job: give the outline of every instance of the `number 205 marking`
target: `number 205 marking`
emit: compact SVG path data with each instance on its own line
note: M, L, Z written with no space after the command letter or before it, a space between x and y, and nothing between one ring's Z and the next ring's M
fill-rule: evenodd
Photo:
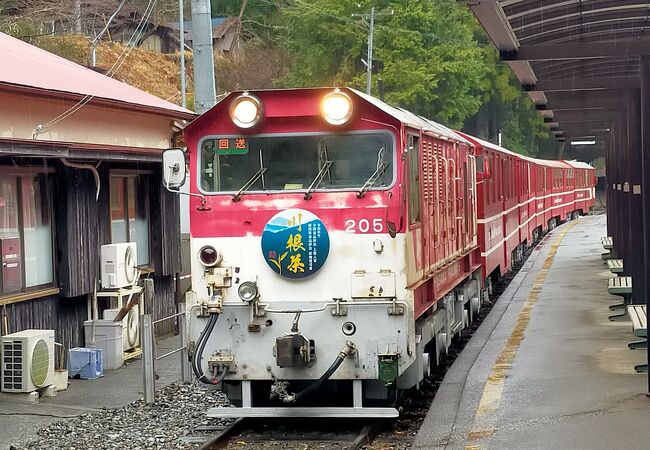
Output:
M375 218L371 220L367 219L361 219L357 221L353 219L345 219L345 231L349 233L368 233L372 229L373 232L378 233L382 232L384 230L383 223L381 218Z

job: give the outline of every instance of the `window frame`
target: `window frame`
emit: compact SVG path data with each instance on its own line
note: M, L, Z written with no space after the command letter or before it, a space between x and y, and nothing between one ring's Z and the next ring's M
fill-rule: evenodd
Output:
M17 297L21 297L41 291L49 289L56 289L58 292L58 285L56 255L57 251L56 242L57 237L56 226L56 218L54 208L55 178L50 174L56 174L56 168L46 166L42 167L35 166L25 167L8 166L0 165L0 172L3 177L14 178L16 185L16 189L18 232L18 236L20 240L21 260L20 262L22 266L21 275L21 290L7 293L0 292L0 300ZM45 175L45 183L48 189L47 205L50 222L52 282L26 287L25 243L24 214L24 203L23 188L21 179L37 175Z
M128 198L128 178L138 178L144 176L148 177L146 180L146 185L143 189L145 197L144 202L146 208L148 240L148 262L137 267L143 269L153 269L152 258L152 235L151 212L151 195L150 191L152 171L144 170L114 169L109 170L109 200L108 208L109 212L108 217L108 234L110 238L110 244L114 243L113 239L112 220L111 216L112 212L112 205L111 192L112 182L114 178L121 178L123 185L125 196L125 216L126 242L134 242L130 240L130 230L128 214L129 205ZM138 183L136 182L134 188L137 191L133 194L137 200L138 196Z
M246 137L247 139L258 138L273 138L309 136L309 137L318 136L355 135L374 134L387 136L389 141L392 145L391 176L391 183L383 187L372 187L367 190L372 191L387 191L393 189L397 182L397 140L395 135L388 130L378 129L371 129L367 130L358 130L347 132L340 132L332 131L277 133L264 133L251 135L239 134L213 134L207 135L200 139L195 150L197 157L195 185L199 192L207 196L211 196L226 195L231 196L237 191L209 191L202 188L202 148L205 141L220 139ZM307 189L285 190L256 190L248 189L245 194L260 194L264 195L275 194L304 194ZM315 192L333 193L336 192L357 192L361 187L356 188L345 188L329 189L317 188Z

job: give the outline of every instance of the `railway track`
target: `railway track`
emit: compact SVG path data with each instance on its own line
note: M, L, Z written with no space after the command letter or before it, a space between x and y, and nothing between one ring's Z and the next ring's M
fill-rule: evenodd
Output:
M195 435L185 438L185 442L189 444L195 444L201 441L198 450L223 450L247 448L307 449L316 448L323 450L357 450L372 442L375 437L382 429L385 424L384 420L363 421L363 425L358 421L353 421L340 419L326 421L325 425L321 419L317 425L314 419L295 419L289 426L281 423L280 419L262 422L251 419L240 418L227 425L210 427L199 427L195 430ZM210 432L211 436L200 436L196 435Z

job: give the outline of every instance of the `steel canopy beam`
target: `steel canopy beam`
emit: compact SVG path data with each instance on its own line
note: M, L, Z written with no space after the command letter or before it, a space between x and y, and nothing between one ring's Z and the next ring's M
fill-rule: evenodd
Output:
M501 49L500 54L502 60L509 61L537 61L571 59L585 59L615 57L630 57L650 54L650 40L628 40L599 43L575 43L540 45L532 45L520 46L517 50L507 49L509 50Z
M534 85L522 85L523 90L531 92L554 92L565 91L588 90L621 89L640 88L640 78L637 76L620 76L618 77L586 78L568 78L545 80L538 80Z
M563 122L584 121L602 121L604 120L611 121L618 118L623 112L622 110L610 109L593 109L583 110L577 109L579 110L571 110L557 111L554 116L554 120Z
M515 50L519 47L519 43L515 34L510 25L506 14L497 0L479 0L477 1L471 1L468 5L481 24L496 47L500 50Z

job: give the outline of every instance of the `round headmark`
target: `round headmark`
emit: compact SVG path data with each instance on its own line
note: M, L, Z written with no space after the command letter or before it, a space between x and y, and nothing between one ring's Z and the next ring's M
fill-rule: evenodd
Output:
M301 209L289 209L278 213L270 219L263 229L261 242L263 255L268 265L277 273L286 278L295 279L307 278L317 272L324 264L328 255L330 246L329 235L323 223L314 213Z

